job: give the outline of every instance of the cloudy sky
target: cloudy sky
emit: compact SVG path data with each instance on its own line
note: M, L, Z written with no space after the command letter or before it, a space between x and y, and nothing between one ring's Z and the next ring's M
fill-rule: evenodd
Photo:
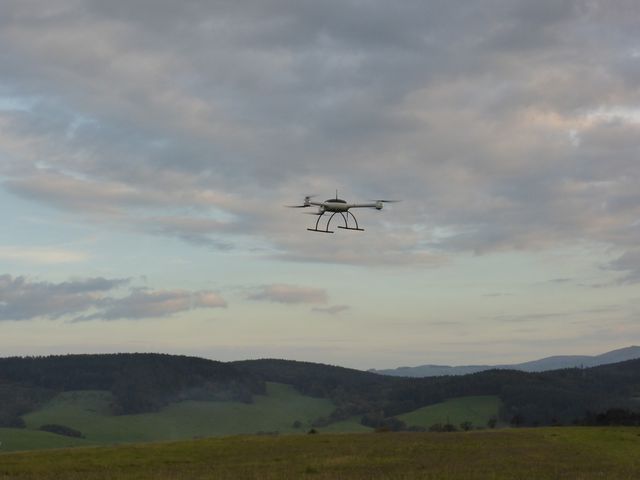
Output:
M523 361L554 354L594 354L640 342L640 7L635 0L487 0L473 1L291 0L206 1L194 0L3 0L0 15L0 355L140 351L194 354L221 360L274 357L322 362L362 368L439 363L454 364ZM364 232L338 231L330 236L305 231L316 219L282 206L301 202L304 194L336 195L349 200L402 199L380 210L357 211Z

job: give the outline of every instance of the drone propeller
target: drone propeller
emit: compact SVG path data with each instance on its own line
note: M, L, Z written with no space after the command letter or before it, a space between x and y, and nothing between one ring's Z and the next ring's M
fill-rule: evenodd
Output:
M311 199L317 196L316 194L311 194L313 195L305 195L304 198L304 203L301 205L285 205L285 207L292 208L305 208L311 206L309 203Z
M397 200L379 199L371 200L371 201L385 203L396 203L401 202L401 200Z
M301 212L304 214L318 216L320 216L324 214L324 212Z

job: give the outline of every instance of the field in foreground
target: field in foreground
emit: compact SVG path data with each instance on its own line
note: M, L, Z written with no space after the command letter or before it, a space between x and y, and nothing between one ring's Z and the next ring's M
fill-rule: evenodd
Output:
M467 432L461 433L388 433L298 435L270 436L242 436L164 443L81 448L0 454L0 479L202 479L280 479L284 478L345 479L383 478L396 479L631 479L640 478L640 428L561 428L549 428Z

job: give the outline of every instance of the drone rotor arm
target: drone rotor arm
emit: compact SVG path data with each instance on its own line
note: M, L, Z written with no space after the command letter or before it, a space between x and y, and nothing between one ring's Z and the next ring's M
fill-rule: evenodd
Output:
M351 204L350 203L349 208L376 208L377 204L375 203L363 203L361 204Z
M374 208L378 210L382 209L384 204L387 203L396 203L401 201L399 200L395 200L380 199L376 200L371 200L375 203L350 204L349 208Z

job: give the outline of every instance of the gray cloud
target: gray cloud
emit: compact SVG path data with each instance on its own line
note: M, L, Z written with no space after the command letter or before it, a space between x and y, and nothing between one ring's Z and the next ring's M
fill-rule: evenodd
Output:
M195 245L210 246L220 250L229 250L233 248L231 242L215 239L215 236L224 233L235 230L236 226L229 222L224 222L214 219L205 217L185 216L164 216L162 217L152 217L145 219L138 225L144 232L168 236L175 237Z
M326 307L313 307L312 310L314 312L327 314L332 315L336 315L343 312L347 311L351 309L351 307L347 305L334 305Z
M74 321L93 320L134 319L163 317L194 309L207 308L223 308L228 305L217 293L210 291L158 290L147 290L133 289L129 295L122 297L112 296L118 289L127 286L131 279L106 279L101 277L82 279L75 279L65 282L57 283L33 281L25 277L16 277L6 274L0 276L0 320L28 320L40 317L54 319L70 315L77 315ZM92 310L96 313L85 313Z
M326 303L328 299L327 293L324 289L283 284L273 284L259 287L247 295L248 300L261 301L267 301L288 304L311 304Z
M640 283L640 249L636 248L627 251L617 259L613 261L606 267L606 269L624 273L616 282L620 284L635 284Z
M93 320L139 319L165 317L190 310L204 308L227 308L227 302L215 292L205 291L191 292L180 290L169 291L165 290L155 291L138 290L125 297L106 299L101 305L102 311L91 315L77 318L76 321Z
M169 2L84 2L8 1L3 6L0 93L21 107L0 109L4 186L9 192L121 228L182 239L193 244L227 249L237 236L250 236L282 259L363 264L439 266L455 253L545 249L589 242L609 245L624 254L637 246L637 229L628 227L640 218L638 146L640 137L637 36L640 8L635 2L490 0L461 4L457 2L293 2L278 0L231 3L182 2L179 9ZM379 234L366 242L337 236L329 250L301 230L308 224L274 207L295 201L306 191L332 192L336 186L350 198L402 197L405 203L377 216L361 214L365 227Z
M554 312L552 313L528 314L502 315L497 315L489 318L493 320L501 322L515 322L513 323L522 322L530 322L532 321L537 323L541 321L566 317L574 314L570 312Z
M611 314L623 312L624 308L618 305L604 305L588 309L538 313L526 314L501 314L486 318L497 321L508 323L526 323L531 322L538 323L542 323L556 319L569 318L575 317L577 320L570 322L575 324L585 322L585 318L595 315L606 314Z
M99 278L79 279L61 283L39 282L32 281L25 277L16 277L6 274L0 277L0 320L24 320L39 317L58 318L62 316L77 313L100 305L105 297L105 293L125 285L130 281L126 279L111 279Z

